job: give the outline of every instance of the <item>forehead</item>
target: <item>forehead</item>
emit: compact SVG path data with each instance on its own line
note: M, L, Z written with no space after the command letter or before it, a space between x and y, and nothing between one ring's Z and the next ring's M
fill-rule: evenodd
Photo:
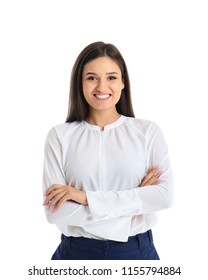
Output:
M103 72L116 72L121 73L121 71L119 65L111 58L107 56L103 56L105 57L99 57L90 61L86 64L85 65L83 71L85 73L89 71L92 72L100 73Z

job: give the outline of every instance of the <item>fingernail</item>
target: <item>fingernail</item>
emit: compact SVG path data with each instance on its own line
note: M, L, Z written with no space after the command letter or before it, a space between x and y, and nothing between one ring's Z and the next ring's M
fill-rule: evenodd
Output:
M160 166L155 166L154 168L155 170L159 170L160 168Z

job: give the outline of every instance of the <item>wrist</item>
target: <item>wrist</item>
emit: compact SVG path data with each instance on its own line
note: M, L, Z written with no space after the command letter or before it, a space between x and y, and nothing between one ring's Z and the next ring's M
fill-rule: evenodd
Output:
M88 204L86 193L85 191L78 190L72 187L71 187L70 191L71 193L70 198L71 196L71 199L82 205L87 206Z

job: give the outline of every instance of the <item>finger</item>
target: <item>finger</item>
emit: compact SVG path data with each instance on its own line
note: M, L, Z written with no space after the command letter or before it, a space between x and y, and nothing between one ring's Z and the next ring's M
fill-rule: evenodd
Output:
M60 192L62 193L57 194L50 202L48 205L47 209L50 210L54 208L55 210L56 206L61 199L66 196L66 193L64 192Z
M48 205L55 195L56 195L54 191L52 192L50 192L45 198L43 205L46 206Z
M149 169L146 175L147 176L143 176L145 177L142 179L141 185L143 185L148 181L151 176L151 173L153 169L152 167L151 169Z
M148 174L149 175L146 175L142 181L141 186L144 186L156 184L154 183L158 181L157 180L162 174L162 172L157 169L156 170L155 168L151 170Z
M151 176L150 180L145 184L150 186L151 185L155 185L159 183L160 181L159 177L157 176L159 175L156 175L152 177Z
M150 169L149 169L146 175L143 179L142 181L142 185L146 185L149 180L154 176L156 175L159 170L159 168L158 167L154 167Z
M59 200L54 207L53 211L55 212L59 210L62 205L67 201L69 200L69 197L67 195L63 195L65 196L61 196L63 197L59 199Z
M51 200L53 200L55 196L62 192L63 190L59 188L59 189L51 191L46 197L45 201L44 201L43 205L48 205L49 204Z
M141 186L155 185L159 183L161 181L159 179L161 174L156 174L153 176L148 180L144 182L142 182Z
M46 196L47 196L52 192L55 190L59 189L64 186L61 185L55 184L51 186L46 190L45 195Z

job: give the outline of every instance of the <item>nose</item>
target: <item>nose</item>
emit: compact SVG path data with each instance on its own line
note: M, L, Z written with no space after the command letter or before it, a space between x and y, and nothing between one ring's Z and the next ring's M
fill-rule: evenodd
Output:
M107 87L107 80L105 79L99 79L97 85L97 90L101 92L105 92Z

